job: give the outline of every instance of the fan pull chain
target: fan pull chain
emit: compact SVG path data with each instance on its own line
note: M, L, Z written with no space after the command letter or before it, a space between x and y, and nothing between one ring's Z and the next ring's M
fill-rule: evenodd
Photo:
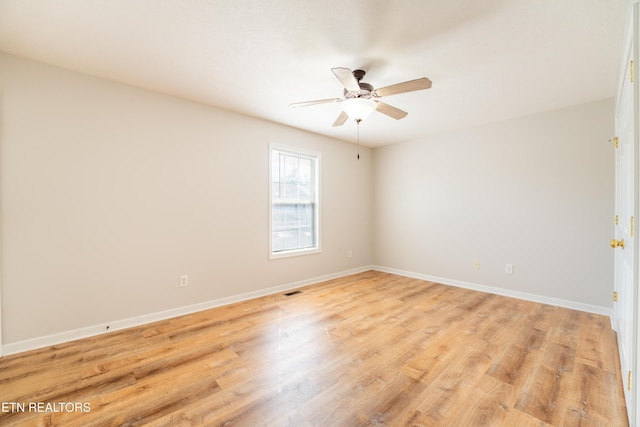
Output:
M359 161L360 157L360 152L359 154L360 148L360 144L359 129L360 121L361 123L362 119L356 119L357 127L357 158Z

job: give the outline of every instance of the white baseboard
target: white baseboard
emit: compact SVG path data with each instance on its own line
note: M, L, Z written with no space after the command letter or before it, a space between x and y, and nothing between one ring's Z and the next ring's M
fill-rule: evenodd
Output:
M84 338L180 316L282 292L370 270L374 270L473 290L572 309L603 315L611 317L611 308L590 305L577 302L521 292L444 278L375 265L371 265L313 278L255 291L158 312L81 328L2 345L0 354L5 356Z
M611 318L612 308L591 305L562 299L527 293L462 281L444 278L412 272L375 265L370 268L378 271L419 279L458 287L473 290L535 302L566 308L607 316Z
M371 270L371 265L358 268L290 283L246 293L167 310L90 326L2 345L0 355L5 356L71 341L98 335L171 318L231 304L251 299L287 291L297 288Z

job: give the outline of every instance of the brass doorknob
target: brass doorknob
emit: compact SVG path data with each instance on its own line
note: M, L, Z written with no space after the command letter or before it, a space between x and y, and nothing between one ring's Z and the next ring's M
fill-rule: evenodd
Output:
M613 248L622 247L620 248L624 249L624 239L619 240L613 239L610 242L610 246Z

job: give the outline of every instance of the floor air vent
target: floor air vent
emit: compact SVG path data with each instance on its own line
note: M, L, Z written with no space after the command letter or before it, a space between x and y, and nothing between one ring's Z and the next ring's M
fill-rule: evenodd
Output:
M296 291L292 291L284 294L286 296L291 296L302 293L302 291L298 290L294 290Z

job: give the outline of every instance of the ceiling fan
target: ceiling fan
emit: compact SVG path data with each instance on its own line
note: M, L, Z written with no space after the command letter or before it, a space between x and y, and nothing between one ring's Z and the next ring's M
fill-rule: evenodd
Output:
M384 114L397 120L404 118L408 113L402 110L380 101L379 98L409 92L431 88L433 82L425 77L375 89L371 84L361 81L367 72L359 69L352 71L347 68L338 67L331 70L344 86L344 93L342 98L334 98L302 102L289 104L290 107L301 107L334 102L341 102L342 111L335 121L332 126L342 126L348 118L352 118L358 123L365 118L374 110Z

